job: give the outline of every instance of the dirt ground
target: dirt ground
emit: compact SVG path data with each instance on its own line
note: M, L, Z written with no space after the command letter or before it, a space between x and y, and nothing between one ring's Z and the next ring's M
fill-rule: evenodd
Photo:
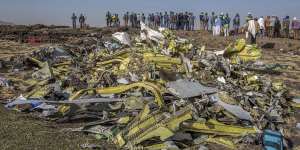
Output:
M71 149L80 149L80 144L89 144L96 143L98 144L94 137L89 136L81 133L78 133L62 131L62 126L49 122L39 120L35 119L32 115L19 113L17 112L7 110L1 106L0 109L0 120L1 118L0 125L0 149L3 150L52 150L56 149L57 150L62 149L60 150Z
M1 104L0 107L0 150L22 150L43 149L48 150L57 149L81 149L80 144L96 144L103 145L104 149L112 149L102 143L91 136L81 133L67 132L63 132L62 129L69 126L65 124L56 124L56 123L39 120L31 115L6 110ZM271 39L265 38L258 40L258 45L262 46L267 43L275 43L274 48L267 48L263 49L263 56L262 61L268 63L273 63L286 64L290 66L285 72L279 75L271 74L269 76L275 79L280 79L284 80L288 88L292 91L293 95L300 95L300 44L299 40L277 39ZM216 49L221 50L225 48L230 42L234 41L234 37L227 38L219 37L213 37L210 33L196 31L194 32L183 32L179 31L178 35L192 40L193 44L200 46L205 45L207 49ZM0 41L0 58L4 55L12 55L12 53L21 53L25 49L22 47L18 48L13 51L7 51L9 44L4 41ZM296 117L298 118L297 122L300 122L300 117ZM300 135L298 139L300 140Z

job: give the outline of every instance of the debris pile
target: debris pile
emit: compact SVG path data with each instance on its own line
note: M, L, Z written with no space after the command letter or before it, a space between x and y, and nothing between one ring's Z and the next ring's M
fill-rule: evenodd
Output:
M97 138L113 142L117 148L132 149L204 149L211 144L236 149L246 145L250 146L281 147L285 146L283 137L288 139L292 133L288 126L295 123L293 115L294 108L300 106L299 101L291 96L282 81L272 81L256 70L273 70L268 64L257 63L262 51L255 45L247 45L244 39L240 39L221 51L207 51L204 46L200 48L193 46L188 40L177 37L168 29L153 30L142 23L141 27L140 36L131 37L125 32L114 33L111 38L105 41L101 39L89 38L84 39L78 44L44 48L25 56L17 62L23 64L16 66L14 60L9 60L1 67L9 69L13 66L19 70L12 75L0 78L1 91L6 90L11 92L1 92L1 97L12 98L4 107L21 111L40 112L40 117L58 122L66 122L81 121L85 122L85 126L70 130L95 134ZM267 140L273 136L280 137L279 142ZM22 96L14 98L18 94Z

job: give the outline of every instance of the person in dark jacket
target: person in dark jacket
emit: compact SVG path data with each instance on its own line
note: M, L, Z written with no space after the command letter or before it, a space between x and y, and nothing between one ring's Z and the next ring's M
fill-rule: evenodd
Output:
M77 17L75 14L76 13L73 13L71 19L72 19L72 23L73 29L76 29L76 25Z
M290 25L290 17L289 16L285 16L287 17L283 18L282 25L283 31L283 35L285 38L289 38L290 36L289 37L290 34L289 33L290 29L289 31Z
M276 15L275 20L274 33L274 37L277 38L278 38L282 35L280 35L281 27L281 23L278 17Z
M234 35L237 36L239 32L240 24L240 15L237 13L234 18L233 21Z

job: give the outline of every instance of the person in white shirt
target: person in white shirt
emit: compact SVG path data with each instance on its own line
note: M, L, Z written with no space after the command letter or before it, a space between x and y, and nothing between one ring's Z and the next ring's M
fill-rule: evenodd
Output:
M264 23L264 19L262 15L258 20L259 27L260 33L259 32L260 36L260 37L264 37L265 27Z
M249 32L250 42L252 44L256 44L256 36L258 32L259 26L257 19L256 17L255 19L251 19L248 21L247 28L248 34Z

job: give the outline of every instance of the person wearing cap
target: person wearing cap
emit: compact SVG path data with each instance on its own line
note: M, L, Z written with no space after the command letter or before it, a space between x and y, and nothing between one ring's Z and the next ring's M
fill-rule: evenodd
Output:
M249 20L253 19L253 17L251 12L248 12L248 14L245 19L245 20L247 24Z
M289 38L290 33L289 35L290 21L290 17L289 16L285 16L287 17L283 18L282 25L283 31L283 35L285 38Z
M248 14L245 19L246 22L244 26L245 28L245 35L247 40L249 38L249 34L248 30L247 26L248 28L248 24L250 20L253 20L253 17L251 13L249 11Z
M260 30L259 33L260 37L264 37L265 26L265 22L263 16L262 16L258 19L259 29Z

